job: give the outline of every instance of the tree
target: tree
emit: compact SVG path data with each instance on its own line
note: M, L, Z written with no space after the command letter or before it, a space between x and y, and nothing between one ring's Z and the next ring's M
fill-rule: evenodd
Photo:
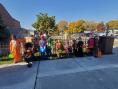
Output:
M79 20L74 24L76 24L75 27L78 33L79 32L84 32L85 29L84 26L85 21L83 20Z
M63 33L64 31L68 29L68 22L63 20L58 23L58 28L57 29L59 33Z
M75 22L71 22L68 27L69 31L69 33L75 33L75 29L74 31L75 27Z
M41 14L37 15L37 19L36 20L32 25L34 28L40 32L45 32L49 33L54 31L56 27L55 20L55 16L48 16L48 14L46 13L42 14L44 13L39 13Z
M98 23L97 28L97 32L104 32L106 28L105 24L102 22L100 23Z
M84 32L85 28L84 30L84 25L85 21L81 20L79 20L75 22L71 22L68 27L70 33L75 33Z
M113 21L108 21L110 22L106 23L109 27L109 29L113 30L114 29L118 29L118 20L111 20Z
M97 25L98 23L91 21L86 21L84 24L84 29L88 31L96 31Z

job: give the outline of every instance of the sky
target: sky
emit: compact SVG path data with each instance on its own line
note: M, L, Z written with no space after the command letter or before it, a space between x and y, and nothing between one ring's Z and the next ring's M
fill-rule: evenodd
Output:
M106 22L111 20L115 20L118 19L118 0L0 0L0 4L1 2L7 10L13 18L14 18L20 21L22 27L25 28L29 29L33 29L31 25L32 25L33 21L34 23L36 19L36 15L38 15L40 13L48 13L49 16L56 16L56 23L57 23L62 20L64 20L70 22L71 22L83 19L84 20L91 21L102 22L100 21Z

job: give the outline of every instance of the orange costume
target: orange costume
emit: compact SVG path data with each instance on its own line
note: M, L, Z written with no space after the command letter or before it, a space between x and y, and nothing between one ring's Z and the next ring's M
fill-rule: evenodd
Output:
M20 62L21 60L21 55L20 50L21 46L19 41L17 40L18 41L14 40L11 40L10 43L10 54L11 52L14 56L14 63Z

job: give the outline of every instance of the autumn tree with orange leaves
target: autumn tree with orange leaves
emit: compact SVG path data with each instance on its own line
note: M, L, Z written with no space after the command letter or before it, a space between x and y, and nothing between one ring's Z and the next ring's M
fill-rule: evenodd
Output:
M84 32L85 28L84 30L84 25L82 25L86 22L82 20L79 20L75 22L71 22L68 27L69 31L69 33L75 33Z

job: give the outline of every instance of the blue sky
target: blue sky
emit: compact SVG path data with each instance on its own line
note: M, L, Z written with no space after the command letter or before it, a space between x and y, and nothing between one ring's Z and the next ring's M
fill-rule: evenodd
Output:
M106 22L111 20L118 19L118 0L0 0L0 3L2 3L11 15L11 16L20 21L22 27L27 28L32 28L31 24L35 21L36 17L37 14L41 12L47 13L51 16L56 16L56 21L59 22L61 20L65 20L69 22L76 21L80 19L91 21L102 21Z

